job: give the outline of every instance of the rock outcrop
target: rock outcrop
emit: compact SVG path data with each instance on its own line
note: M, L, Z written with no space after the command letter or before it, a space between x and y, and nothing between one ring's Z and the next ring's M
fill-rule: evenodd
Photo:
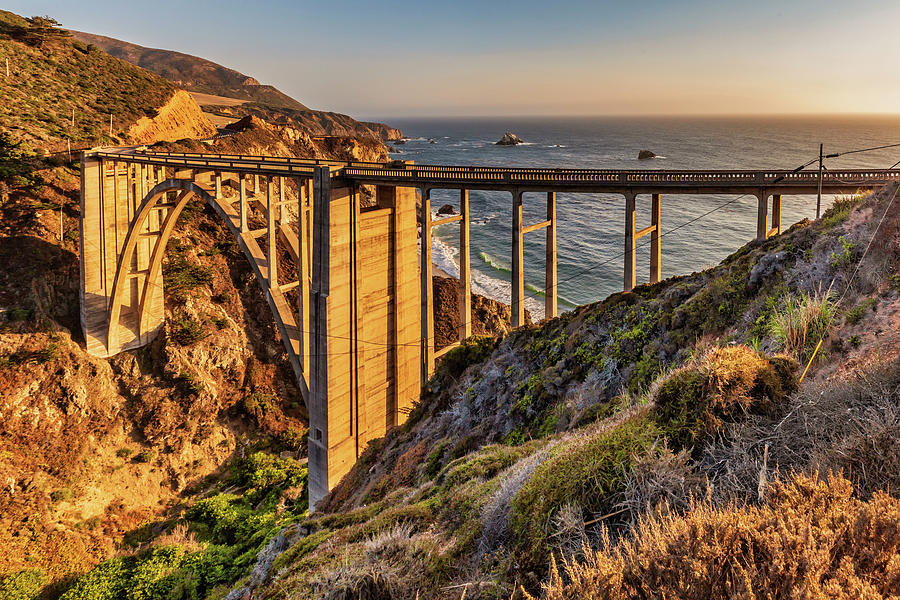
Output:
M373 122L361 122L361 124L373 131L384 141L398 141L403 139L403 132L400 130L383 123Z
M496 144L504 146L517 145L524 142L515 134L507 130L504 135Z
M226 128L238 132L234 135L216 140L212 143L212 152L235 153L275 156L291 156L374 162L383 162L389 160L387 147L379 140L371 137L317 136L310 136L307 132L290 125L282 125L269 123L255 116L247 116Z
M436 275L433 279L433 286L435 321L435 347L438 349L458 340L458 331L460 320L458 307L459 297L459 282L457 278L444 277ZM501 336L510 331L511 310L509 306L487 297L472 293L472 335ZM527 325L532 322L530 313L526 311L525 319Z
M170 141L187 138L202 138L214 135L217 131L210 121L204 116L199 106L194 100L189 93L183 90L178 90L163 106L158 109L158 114L154 118L143 117L128 129L127 136L133 143L148 144L160 141Z
M638 154L638 159L642 160L655 158L657 155L653 152L645 149L641 149Z

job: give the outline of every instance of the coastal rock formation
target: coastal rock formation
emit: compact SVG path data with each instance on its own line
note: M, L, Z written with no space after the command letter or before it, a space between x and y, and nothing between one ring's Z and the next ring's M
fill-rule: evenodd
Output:
M645 149L641 149L638 154L638 159L642 160L655 158L657 155L653 152Z
M444 204L438 209L437 214L440 215L451 215L456 214L453 205L449 204Z
M524 142L515 134L507 130L504 135L496 144L504 146L517 145Z
M158 114L154 118L142 117L128 129L127 136L132 142L142 144L160 141L171 141L186 138L200 138L215 135L216 129L213 125L203 114L199 106L194 100L189 93L183 90L178 90L163 106L158 109Z
M378 162L389 161L388 149L381 141L371 137L311 136L306 132L289 125L271 124L255 116L246 116L235 123L228 125L227 129L238 132L234 135L215 140L212 145L212 152L251 154L269 156L290 156Z
M433 279L434 308L435 316L435 348L439 349L458 340L458 330L460 323L458 307L459 297L459 282L457 278L446 277L435 275ZM473 335L502 336L510 331L511 310L507 304L473 293L471 318ZM532 321L531 314L526 310L525 323L529 325Z
M403 135L402 131L383 123L373 122L361 122L361 124L373 131L384 141L397 141L402 139Z

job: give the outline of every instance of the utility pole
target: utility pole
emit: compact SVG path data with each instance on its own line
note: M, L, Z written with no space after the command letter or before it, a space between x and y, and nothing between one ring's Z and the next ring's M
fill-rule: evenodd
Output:
M75 109L73 106L72 111L71 122L71 126L74 127L75 123Z
M816 219L820 218L821 201L822 191L823 165L823 144L820 142L819 164L818 173L818 191L817 196L816 215Z
M9 62L8 58L5 59L6 63L6 76L8 79L10 75L9 72Z
M113 116L114 115L110 114L110 119L109 134L110 138L112 137L113 133Z

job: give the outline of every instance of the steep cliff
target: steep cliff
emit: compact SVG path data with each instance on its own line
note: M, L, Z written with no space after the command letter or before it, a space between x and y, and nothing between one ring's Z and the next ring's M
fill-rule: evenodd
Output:
M79 41L102 49L112 55L153 72L189 91L248 101L244 104L223 106L209 105L203 106L209 112L238 119L250 114L272 123L291 126L312 135L371 137L385 141L400 139L403 132L382 123L362 123L345 114L311 109L270 85L262 85L254 78L205 59L174 51L148 48L103 36L74 31L73 35Z
M126 135L131 142L138 144L151 144L158 141L172 141L185 138L203 138L215 135L217 130L202 113L200 108L188 92L179 89L157 110L157 114L152 117L142 117L126 131Z

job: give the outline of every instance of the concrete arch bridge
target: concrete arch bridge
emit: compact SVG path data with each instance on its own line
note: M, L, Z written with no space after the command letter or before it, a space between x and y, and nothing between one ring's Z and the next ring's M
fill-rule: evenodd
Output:
M369 441L404 421L438 358L459 343L435 351L432 293L431 232L436 225L458 223L460 239L460 341L470 334L469 190L507 191L511 196L512 325L524 323L524 243L527 235L543 230L546 237L546 316L556 316L556 192L621 194L625 205L623 290L635 287L636 240L648 234L651 239L651 282L660 280L663 194L752 194L758 198L756 238L780 234L781 196L817 193L817 173L785 171L632 171L416 165L409 162L371 163L235 155L160 153L131 149L99 149L82 155L81 220L81 318L89 353L105 357L149 343L165 325L161 267L166 245L184 207L193 200L210 205L237 241L265 294L310 415L309 478L311 506L321 499L352 466ZM826 171L821 185L824 193L847 193L900 179L900 170ZM430 193L437 189L459 190L460 214L433 220ZM651 226L637 231L635 198L642 193L652 196ZM547 218L534 224L524 224L522 207L527 195L529 201L537 194ZM287 270L278 261L278 243L286 247L298 268ZM374 206L361 206L362 187L374 191ZM251 229L251 213L263 216L265 227Z

